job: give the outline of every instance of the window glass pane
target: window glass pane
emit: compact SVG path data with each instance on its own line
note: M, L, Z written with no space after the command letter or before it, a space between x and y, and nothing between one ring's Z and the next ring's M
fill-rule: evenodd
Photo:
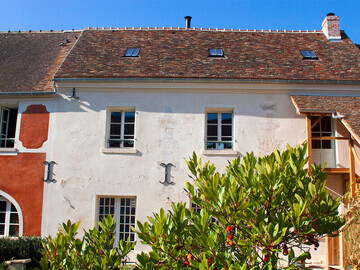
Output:
M321 121L321 131L324 132L330 132L332 131L331 126L331 118L329 117L324 117Z
M125 122L127 122L134 123L135 121L135 112L125 112Z
M312 140L312 148L315 149L320 149L321 147L321 145L320 140Z
M215 138L218 134L218 126L216 125L208 125L207 128L207 134L208 138L210 136L215 136Z
M0 201L0 211L6 211L6 203L7 205L6 201Z
M5 215L7 214L3 213L0 213L0 223L5 223Z
M19 234L19 225L10 225L9 228L9 236L18 236Z
M214 49L209 49L209 54L213 56L214 55L216 54L216 50Z
M218 123L217 118L218 120L218 114L216 113L208 113L207 116L207 123L210 124L216 124Z
M10 223L19 223L19 221L18 214L16 213L11 213L10 216Z
M120 136L120 125L118 124L111 124L110 129L110 135L116 135ZM120 137L119 138L120 140Z
M222 143L221 146L222 149L231 149L232 147L232 142L228 142L230 143Z
M126 141L123 143L123 147L127 147L132 148L134 147L134 142L132 141Z
M232 136L232 126L230 125L226 125L224 126L225 125L221 126L221 133L222 137L227 136Z
M322 142L322 149L331 149L332 147L331 141L329 140L322 140L321 144Z
M109 147L112 148L119 148L120 146L120 141L109 141Z
M221 114L222 120L222 124L232 124L232 113L223 113Z
M0 225L0 235L5 235L5 225Z
M111 123L121 123L121 112L111 112Z
M209 149L216 149L217 145L217 143L213 142L207 142L206 144L206 148Z
M8 132L7 137L10 138L15 138L16 123L17 117L17 109L10 109L9 121L8 126ZM13 140L12 140L8 142L12 144L11 147L13 146Z
M104 198L100 198L100 205L103 205L104 203Z
M124 135L133 135L134 133L134 124L125 124Z

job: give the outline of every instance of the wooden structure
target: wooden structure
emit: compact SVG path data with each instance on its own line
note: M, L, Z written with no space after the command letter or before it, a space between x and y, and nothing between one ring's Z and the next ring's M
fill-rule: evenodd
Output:
M312 136L312 130L321 120L325 116L333 116L332 114L318 113L300 113L306 115L306 132L307 136L306 140L308 143L307 147L309 162L308 160L310 174L312 171L311 165L313 164L313 140L332 140L330 141L343 140L348 141L349 167L347 168L324 168L328 175L341 174L343 180L344 191L350 191L352 198L356 196L356 192L359 187L359 181L355 171L356 163L360 166L360 159L357 154L355 148L355 142L350 130L342 123L341 118L338 118L350 134L350 136L346 137L326 136L318 137ZM342 233L337 237L333 238L329 237L326 238L327 258L327 269L345 269L344 257L346 252L344 248L344 241ZM318 119L312 123L311 116L318 116Z

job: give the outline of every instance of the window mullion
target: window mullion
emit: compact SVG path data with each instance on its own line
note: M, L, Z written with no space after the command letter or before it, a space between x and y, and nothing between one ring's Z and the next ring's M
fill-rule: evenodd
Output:
M120 146L123 147L124 147L124 140L123 142L124 138L125 122L125 111L122 111L121 114L120 132L120 139L123 141L120 141Z
M10 201L6 201L6 205L5 222L5 227L4 234L5 236L9 236L10 222L10 217L11 205Z
M221 113L218 113L218 139L217 137L218 143L218 147L220 150L221 146L221 142L220 144L222 134L221 131Z

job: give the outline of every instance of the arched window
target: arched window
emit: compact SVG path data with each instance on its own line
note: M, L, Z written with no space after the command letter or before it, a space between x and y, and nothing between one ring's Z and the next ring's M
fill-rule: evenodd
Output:
M17 207L10 201L3 196L0 195L0 237L5 236L13 237L16 236L21 236L22 234L22 228L21 223L22 217L20 217L21 213L19 214L17 210Z

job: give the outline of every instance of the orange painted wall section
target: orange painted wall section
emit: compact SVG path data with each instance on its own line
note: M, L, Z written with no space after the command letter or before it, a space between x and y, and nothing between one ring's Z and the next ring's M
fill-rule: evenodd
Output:
M19 140L22 142L23 146L29 149L39 149L48 138L49 118L50 114L49 113L44 105L31 105L27 107L26 111L22 113L21 123L20 134Z
M46 159L46 153L21 153L16 156L0 156L0 189L14 198L20 206L23 214L24 230L24 235L29 236L41 236L41 231L42 207L44 183L40 178L44 178L45 166L42 162Z

